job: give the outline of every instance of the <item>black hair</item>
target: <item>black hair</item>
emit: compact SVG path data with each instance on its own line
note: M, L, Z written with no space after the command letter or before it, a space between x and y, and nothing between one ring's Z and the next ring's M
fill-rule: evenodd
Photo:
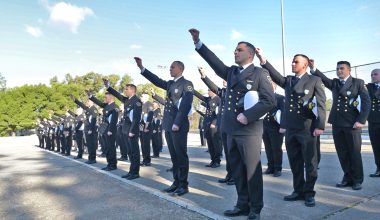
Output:
M250 51L254 56L255 52L255 48L256 49L253 44L250 43L245 41L241 41L237 44L239 45L241 44L245 44L249 49Z
M137 87L133 84L126 84L125 87L129 87L133 89L135 93L137 91Z
M337 65L342 65L342 64L346 65L350 68L351 68L351 64L347 61L339 61L338 60Z

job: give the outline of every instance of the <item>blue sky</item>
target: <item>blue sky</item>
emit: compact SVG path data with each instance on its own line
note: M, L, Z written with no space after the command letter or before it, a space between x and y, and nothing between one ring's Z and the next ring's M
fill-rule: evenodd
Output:
M105 74L131 74L136 84L145 83L134 63L133 56L140 56L143 60L144 66L166 79L169 79L168 69L158 69L158 65L169 67L172 60L182 60L186 66L185 77L192 80L196 89L206 88L199 79L196 66L204 66L213 80L221 85L221 80L215 75L195 52L188 29L194 27L201 31L201 40L210 47L228 66L233 64L233 51L238 41L246 40L263 49L267 57L278 69L282 71L281 29L280 0L259 1L257 0L243 1L211 0L176 1L172 0L155 1L151 0L106 1L98 0L58 1L44 0L12 1L2 1L0 9L0 71L6 79L8 87L20 86L26 84L48 83L49 79L56 75L62 80L65 74L80 75L93 71ZM295 0L284 0L286 55L286 73L291 74L291 57L297 53L303 53L315 59L320 70L334 70L337 60L348 60L353 65L380 61L380 0L349 0L345 1L311 0L307 1ZM361 77L368 78L369 74L366 69Z

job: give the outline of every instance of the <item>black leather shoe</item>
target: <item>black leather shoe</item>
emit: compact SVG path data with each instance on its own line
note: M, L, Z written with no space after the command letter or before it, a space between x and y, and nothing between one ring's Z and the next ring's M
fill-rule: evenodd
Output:
M96 163L96 160L89 160L84 163L88 164L92 164Z
M374 173L369 175L371 177L380 177L380 170L378 170Z
M130 180L136 179L140 177L138 174L131 174L125 179Z
M232 210L228 210L224 211L224 215L229 217L242 216L242 215L247 216L249 213L249 208L245 209L241 209L235 206Z
M260 220L260 213L255 213L254 211L250 211L250 212L247 219L250 220Z
M101 170L107 170L108 168L108 166L106 167L101 168Z
M188 188L187 188L180 187L176 189L173 193L173 195L181 196L189 192Z
M278 170L276 171L274 171L273 176L274 177L280 177L282 174L282 172Z
M75 159L82 159L82 157L77 156L75 157L73 158Z
M121 178L128 178L131 174L129 172L128 174L121 176Z
M71 155L67 153L65 154L63 155L65 156L69 156Z
M218 182L221 183L227 183L230 178L228 177L226 177L222 179L218 179Z
M303 200L305 199L303 194L298 193L296 192L292 192L292 194L284 197L284 200L287 201L292 201Z
M361 190L362 189L362 185L360 183L356 183L352 185L352 189L355 190Z
M235 185L235 183L233 179L232 178L227 181L227 185Z
M159 155L152 155L151 158L159 158Z
M344 180L345 181L342 181L336 184L336 187L340 187L339 188L352 186L353 185L349 182Z
M220 163L219 163L216 162L212 164L211 167L212 168L216 168L220 167Z
M274 170L267 168L269 169L267 169L262 173L267 175L270 174L274 174Z
M164 192L171 193L175 191L177 191L175 190L179 187L177 186L173 184L174 185L172 185L169 187L163 190Z
M173 170L173 168L170 168L165 171L167 172L172 172Z
M151 163L149 162L144 163L145 166L151 166Z
M213 162L208 163L210 164L205 165L205 167L210 167L215 163Z
M104 170L106 171L112 171L117 169L118 168L113 166L112 167L108 167L108 168Z
M129 158L121 157L116 160L121 161L127 161L128 159Z
M310 207L314 207L315 205L315 200L313 196L307 196L305 199L305 206Z

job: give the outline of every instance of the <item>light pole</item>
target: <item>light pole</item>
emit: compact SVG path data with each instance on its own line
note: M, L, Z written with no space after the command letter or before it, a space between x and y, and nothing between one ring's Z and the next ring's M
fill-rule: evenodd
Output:
M282 32L282 51L283 67L283 75L286 76L285 71L285 42L284 25L284 19L283 4L283 0L280 0L281 4L281 16Z

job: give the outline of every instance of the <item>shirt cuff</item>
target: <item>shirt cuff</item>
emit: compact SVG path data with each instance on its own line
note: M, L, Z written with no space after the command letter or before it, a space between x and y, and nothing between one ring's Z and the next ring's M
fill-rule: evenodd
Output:
M144 67L145 68L141 69L141 75L145 70L147 68Z
M313 73L315 72L317 68L315 66L314 68L310 68L310 72Z
M198 50L202 47L203 43L199 40L196 44L195 42L195 48Z

